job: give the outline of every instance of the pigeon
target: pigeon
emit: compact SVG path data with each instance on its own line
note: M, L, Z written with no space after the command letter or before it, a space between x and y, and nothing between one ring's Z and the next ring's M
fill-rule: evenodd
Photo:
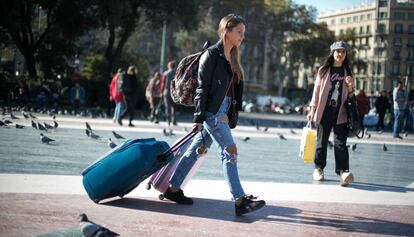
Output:
M85 129L85 132L88 137L90 137L90 135L91 131L87 129Z
M45 122L43 123L46 129L54 129L54 126L51 125Z
M107 142L108 145L111 149L117 146L117 144L113 142L111 138L108 138L108 144Z
M388 149L386 145L384 143L383 145L383 151L388 151Z
M408 137L408 132L405 132L404 135L404 137Z
M291 134L296 134L296 132L292 129L290 129Z
M91 131L92 131L92 129L88 122L85 122L86 126L87 129Z
M356 142L355 144L352 144L351 146L351 150L354 151L356 150L357 146Z
M54 122L54 127L55 129L58 128L59 124L55 121Z
M260 128L258 124L256 124L256 130L260 131Z
M169 136L170 135L164 127L163 132L164 136Z
M22 115L23 115L25 119L29 119L29 115L24 111L23 110Z
M278 135L280 139L285 140L287 140L284 136L283 134L279 133L276 134Z
M6 124L10 124L14 122L11 121L3 118L3 122Z
M0 121L0 127L7 126L7 124L2 121Z
M104 227L89 220L86 214L82 213L79 217L80 224L80 228L84 237L111 237L118 236L120 235Z
M56 119L56 115L53 115L52 119L55 120Z
M52 139L46 136L45 137L43 133L41 133L40 136L42 143L46 143L49 144L51 142L56 141Z
M267 127L266 127L262 130L265 132L267 132L269 128Z
M88 131L90 132L90 137L94 139L100 139L100 136L96 134L92 131Z
M30 118L36 119L38 118L31 113L29 113Z
M126 139L124 137L114 131L112 131L113 134L115 138L120 139Z
M367 138L367 139L371 138L371 134L369 133L366 134Z
M12 119L18 119L20 118L16 116L11 113L10 115Z
M37 124L38 126L39 131L40 130L47 131L47 130L42 124L38 122Z
M23 129L24 127L24 126L19 124L15 124L16 129Z
M246 142L251 139L250 138L250 137L245 137L244 136L243 141Z
M38 129L38 127L36 123L32 120L31 123L32 123L32 127L36 129Z

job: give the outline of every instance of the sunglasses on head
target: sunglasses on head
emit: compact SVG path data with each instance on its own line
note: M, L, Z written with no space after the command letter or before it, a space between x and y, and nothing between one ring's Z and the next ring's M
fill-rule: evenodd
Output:
M231 19L242 21L244 22L246 20L240 15L238 15L233 13L228 15L228 16L232 18Z

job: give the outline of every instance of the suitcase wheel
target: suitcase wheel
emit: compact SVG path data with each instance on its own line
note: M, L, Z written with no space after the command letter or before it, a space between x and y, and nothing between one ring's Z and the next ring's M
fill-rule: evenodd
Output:
M151 188L151 182L148 182L146 188L148 190L152 189Z
M159 194L159 198L160 200L164 200L164 195L163 194Z

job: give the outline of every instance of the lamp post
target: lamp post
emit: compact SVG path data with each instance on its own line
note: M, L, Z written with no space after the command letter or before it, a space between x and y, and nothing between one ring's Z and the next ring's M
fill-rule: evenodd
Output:
M164 21L163 23L162 38L161 52L160 61L160 73L162 73L164 68L165 49L166 39L166 22Z

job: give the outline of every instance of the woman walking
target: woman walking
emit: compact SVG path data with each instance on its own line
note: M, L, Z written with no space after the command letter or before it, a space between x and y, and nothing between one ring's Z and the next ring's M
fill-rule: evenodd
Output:
M354 96L354 80L347 54L347 46L344 41L334 42L330 47L330 53L326 60L318 72L312 98L310 105L310 111L307 117L308 121L314 121L317 125L317 144L315 158L315 167L313 175L313 179L321 182L324 178L324 169L326 165L327 155L327 145L330 133L333 127L334 136L335 173L340 176L340 185L345 186L352 182L354 178L352 173L349 170L349 155L347 145L346 147L348 130L347 125L347 112L345 104L347 97Z
M209 48L200 58L198 76L198 85L195 96L194 128L201 132L197 134L189 148L182 158L175 172L170 181L170 187L164 195L164 197L180 204L192 204L193 200L185 196L180 187L184 179L195 162L199 154L206 151L205 146L209 146L213 140L218 146L224 175L230 190L232 197L235 202L235 212L237 216L257 210L265 205L265 201L261 200L257 201L252 195L246 195L241 185L237 169L238 157L237 147L233 139L228 122L227 112L234 101L238 110L241 110L243 87L243 72L240 62L240 46L244 38L245 28L245 21L240 15L230 14L221 19L219 26L218 32L220 39L217 43Z

